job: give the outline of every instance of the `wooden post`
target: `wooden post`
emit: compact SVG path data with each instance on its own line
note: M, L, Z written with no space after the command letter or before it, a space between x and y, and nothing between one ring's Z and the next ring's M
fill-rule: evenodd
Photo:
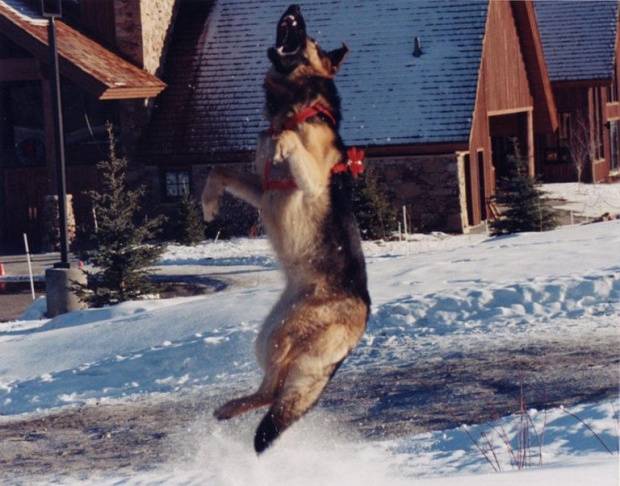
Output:
M530 177L535 177L534 150L534 141L533 118L533 110L527 110L527 151L528 169L528 173Z

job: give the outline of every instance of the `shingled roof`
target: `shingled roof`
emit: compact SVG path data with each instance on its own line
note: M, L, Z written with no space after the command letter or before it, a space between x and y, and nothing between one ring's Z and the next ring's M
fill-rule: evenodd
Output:
M57 48L61 73L65 76L87 89L100 99L115 99L144 98L157 96L166 86L158 78L131 64L61 21L56 21ZM49 60L48 34L47 27L49 22L22 0L0 0L0 31L31 52L45 63Z
M619 8L617 0L595 1L574 1L548 0L535 2L535 9L545 56L551 82L606 79L612 79Z
M380 2L307 0L301 5L309 32L327 50L339 47L345 40L351 51L336 80L343 102L342 136L347 144L368 145L391 145L445 143L463 143L469 141L489 0L454 1L450 0L384 0ZM153 156L184 155L250 150L254 148L258 131L264 128L262 83L269 64L265 51L275 42L276 22L290 2L266 0L220 0L214 7L200 34L194 35L194 48L190 64L186 58L192 50L183 23L196 23L196 6L181 8L174 35L184 36L184 49L176 42L176 48L184 53L186 63L166 67L168 88L160 98L144 150ZM413 57L414 37L420 37L423 54L419 57ZM171 49L169 56L172 63L175 54ZM183 111L179 114L178 105L183 102ZM174 82L179 75L183 82Z

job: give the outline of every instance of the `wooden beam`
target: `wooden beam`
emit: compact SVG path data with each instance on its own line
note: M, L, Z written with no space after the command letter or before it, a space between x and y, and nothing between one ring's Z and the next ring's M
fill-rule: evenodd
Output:
M529 111L527 114L527 151L528 169L528 173L531 177L535 177L535 164L534 141L534 127L533 112Z
M552 84L553 88L572 88L595 87L607 87L611 85L613 79L607 78L602 79L576 80L557 81L553 81Z
M40 62L34 58L10 58L6 59L0 59L0 82L30 81L35 80L40 80L42 76L41 75Z
M488 112L488 116L498 116L515 114L522 113L530 113L534 110L532 106L528 106L526 107L522 107L509 109L499 110L493 110Z
M425 144L388 145L384 146L371 146L365 147L366 153L369 157L392 156L434 155L443 154L456 154L456 152L465 151L470 147L467 141L460 143L447 143Z

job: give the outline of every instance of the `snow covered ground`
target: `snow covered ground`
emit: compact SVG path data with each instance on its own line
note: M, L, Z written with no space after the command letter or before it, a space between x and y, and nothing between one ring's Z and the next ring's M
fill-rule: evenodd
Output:
M596 218L602 216L605 212L614 215L620 215L620 183L610 184L589 184L567 183L544 184L543 189L548 193L546 197L554 199L561 199L565 200L565 204L554 205L554 207L574 212L575 214L590 218Z
M551 342L565 339L600 340L620 344L620 220L584 226L567 227L549 233L523 234L490 239L484 235L414 235L409 243L365 243L373 308L367 334L339 373L363 375L393 365L414 367L419 361L457 359L472 349L485 349L499 342L528 343L545 336ZM208 273L216 268L240 269L237 284L215 294L198 297L125 303L111 308L85 310L47 320L41 318L44 301L39 299L20 321L0 324L0 424L54 412L58 408L120 401L166 393L191 393L196 390L217 390L225 400L235 390L255 387L260 378L251 346L261 321L283 286L267 241L241 239L203 244L193 248L171 247L161 262L161 272ZM171 439L169 461L153 471L120 476L96 470L85 480L99 484L202 484L217 485L272 484L413 484L436 486L459 484L497 484L501 473L501 484L616 485L618 480L618 392L598 402L544 411L530 410L528 459L534 467L516 472L520 416L506 417L496 422L408 436L363 438L358 431L332 419L339 407L319 407L293 428L266 454L258 460L250 447L256 415L221 424L208 420L198 423L181 438ZM79 479L52 477L56 481L70 483ZM504 436L510 437L512 450L506 446Z

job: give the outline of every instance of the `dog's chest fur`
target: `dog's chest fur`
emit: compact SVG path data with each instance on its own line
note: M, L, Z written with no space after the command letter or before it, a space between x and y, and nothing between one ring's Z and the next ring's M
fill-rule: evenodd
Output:
M329 192L329 168L319 168L319 174L314 175L322 179L323 191L314 196L308 196L300 190L266 190L262 198L261 205L261 218L281 264L286 272L294 271L306 262L311 262L320 250L320 242L316 238L322 233L325 219L331 209L331 204ZM259 174L264 178L266 166L272 162L275 148L275 141L267 135L262 135L259 142L257 162ZM276 164L272 164L269 171L271 180L294 180L288 160Z

